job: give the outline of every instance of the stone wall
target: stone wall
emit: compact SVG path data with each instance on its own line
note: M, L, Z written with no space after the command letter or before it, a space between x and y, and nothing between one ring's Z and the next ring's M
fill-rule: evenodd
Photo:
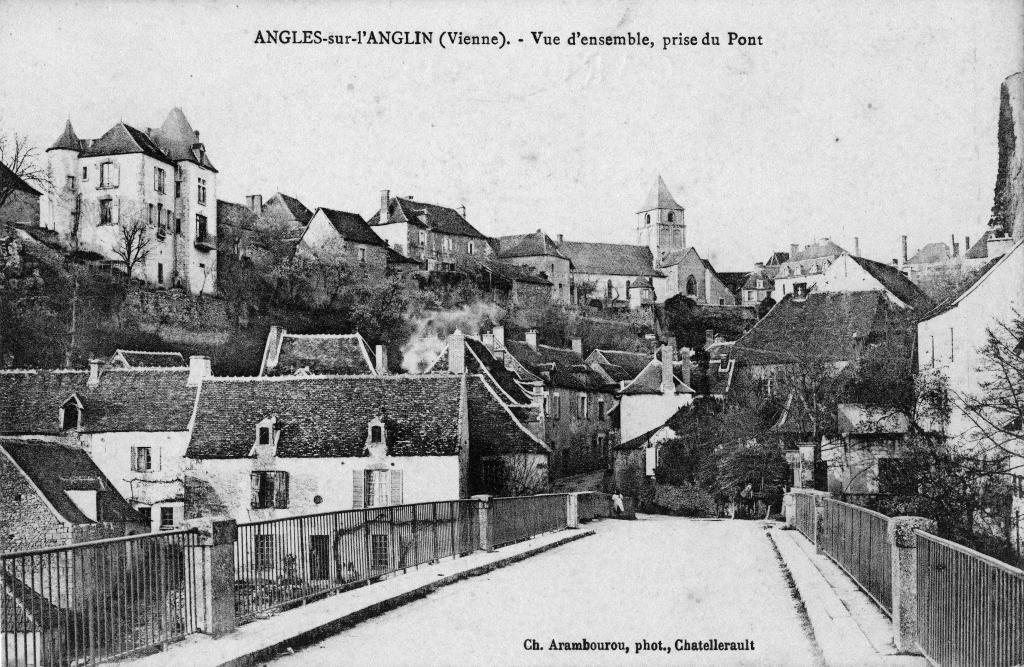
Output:
M0 552L7 552L61 546L72 542L72 527L58 520L49 507L24 476L5 455L0 454L0 534Z

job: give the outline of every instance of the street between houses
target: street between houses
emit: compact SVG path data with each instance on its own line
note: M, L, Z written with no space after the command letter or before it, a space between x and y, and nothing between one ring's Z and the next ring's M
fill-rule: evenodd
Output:
M645 516L636 521L601 521L595 536L569 544L514 565L443 588L432 595L357 626L330 639L274 661L274 666L352 664L401 665L636 664L691 664L812 665L817 660L765 531L756 522L695 520L661 516ZM552 650L552 642L563 645L569 650Z

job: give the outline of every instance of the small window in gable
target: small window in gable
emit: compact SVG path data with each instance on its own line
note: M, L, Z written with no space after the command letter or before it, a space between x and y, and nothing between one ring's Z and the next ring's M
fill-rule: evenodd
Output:
M267 417L256 425L255 442L254 446L250 453L250 456L273 456L273 448L277 444L278 434L277 417Z
M383 427L379 425L374 425L370 427L370 443L379 443L383 441Z
M367 435L366 446L375 448L371 450L371 455L380 455L385 452L376 448L386 444L387 440L387 430L386 425L382 417L378 416L368 422L367 427Z
M82 412L83 407L77 396L72 396L60 407L59 416L60 425L62 430L76 429L81 426Z
M267 445L271 444L272 434L272 427L268 425L258 427L258 439L257 444L263 445Z

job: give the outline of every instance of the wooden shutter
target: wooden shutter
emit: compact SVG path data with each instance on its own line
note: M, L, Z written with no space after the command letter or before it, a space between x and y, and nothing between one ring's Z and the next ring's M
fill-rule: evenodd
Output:
M273 474L275 478L274 493L274 507L283 509L288 507L289 495L289 487L288 489L289 476L288 472L280 471Z
M355 509L360 509L364 507L364 497L365 471L361 470L353 470L353 482L352 486L353 490L353 500L352 507Z
M133 446L131 448L131 471L138 471L138 452L137 447Z
M262 475L258 472L253 472L251 475L251 506L254 510L259 508L259 501Z
M113 197L111 200L111 223L116 225L120 223L120 204L119 197Z
M119 187L119 177L120 171L118 163L114 162L111 167L112 186Z
M390 472L390 497L392 505L399 505L403 503L403 485L402 470L398 469L392 469Z

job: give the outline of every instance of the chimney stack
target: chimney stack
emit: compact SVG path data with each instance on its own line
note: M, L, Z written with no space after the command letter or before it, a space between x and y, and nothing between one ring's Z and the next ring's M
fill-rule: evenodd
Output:
M794 243L790 245L790 254L789 259L791 260L795 259L796 256L799 251L799 245Z
M557 241L558 245L562 245L564 241L564 236L560 232L557 236Z
M854 237L854 256L859 257L860 255L859 241L859 237Z
M537 351L538 344L538 340L537 338L538 334L536 330L528 330L525 334L525 341L530 348Z
M907 264L907 235L905 234L900 237L900 246L902 249L903 264Z
M495 346L494 343L495 338L493 332L486 332L481 334L481 340L484 345L488 350L493 351Z
M573 352L581 356L582 356L582 339L577 337L571 338L571 348Z
M709 348L714 342L714 331L711 329L707 329L705 332L705 349Z
M460 214L465 220L466 218L466 209L465 205L460 205L458 208Z
M203 355L192 355L189 359L189 374L187 382L187 386L194 387L199 385L204 378L212 376L211 364L210 357Z
M377 344L375 348L375 367L378 375L388 375L388 355L386 346Z
M86 385L91 388L97 387L100 383L101 370L103 362L101 359L91 359L89 362L89 377Z
M263 211L263 202L262 195L258 194L246 196L247 206L252 212L258 216L262 215Z
M685 347L680 350L681 374L681 379L683 383L689 387L691 383L691 360L694 352L689 348Z
M675 394L674 375L674 352L672 347L665 345L661 351L661 362L662 376L660 389L663 394Z
M970 241L970 236L965 236L964 247L964 254L966 255L967 251L971 248Z
M505 336L504 327L499 325L492 328L492 332L494 337L494 342L496 347L504 347Z
M388 207L389 208L390 195L389 190L385 189L381 191L380 204L379 224L387 224L389 221Z
M951 234L951 249L953 257L957 257L959 253L958 252L959 247L956 241L955 236Z
M450 373L461 375L465 372L465 335L457 328L456 331L448 337L448 350L449 354L448 365Z

